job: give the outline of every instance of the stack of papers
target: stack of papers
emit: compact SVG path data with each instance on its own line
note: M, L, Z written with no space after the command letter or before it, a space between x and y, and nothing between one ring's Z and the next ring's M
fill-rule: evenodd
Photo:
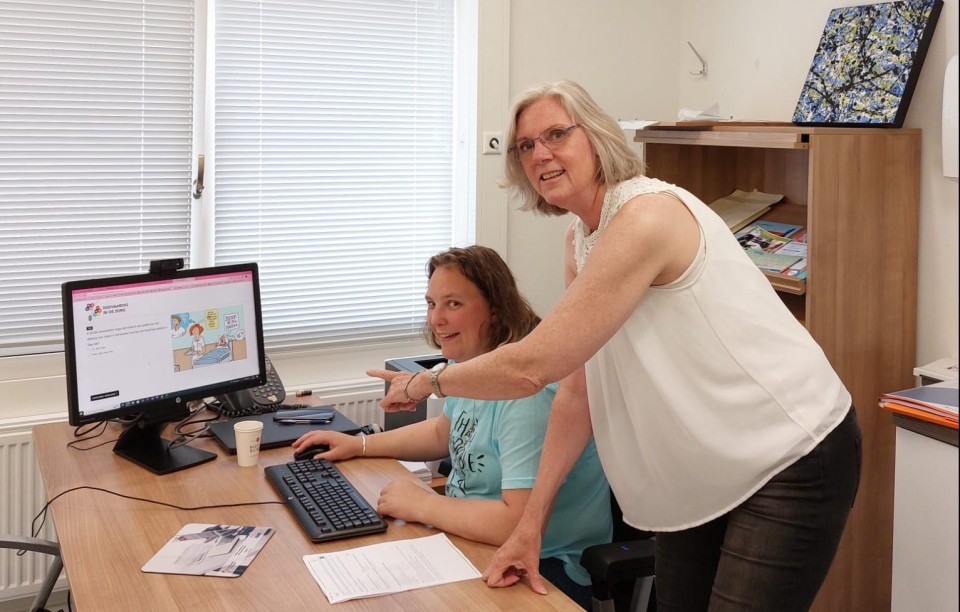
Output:
M409 461L398 460L398 462L411 472L418 476L421 481L429 484L433 478L433 474L430 468L426 464L425 462Z
M880 399L880 405L885 409L910 416L922 420L939 424L954 429L958 429L958 398L960 394L958 387L958 379L899 391L882 395Z
M354 599L383 595L443 584L481 578L481 573L443 533L432 536L389 542L336 552L303 556L304 562L331 604Z

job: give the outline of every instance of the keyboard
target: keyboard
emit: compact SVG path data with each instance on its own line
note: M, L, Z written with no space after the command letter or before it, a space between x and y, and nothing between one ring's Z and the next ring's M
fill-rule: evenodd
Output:
M319 542L383 532L387 529L387 524L344 476L331 461L315 458L265 468L268 480L288 506L312 542Z

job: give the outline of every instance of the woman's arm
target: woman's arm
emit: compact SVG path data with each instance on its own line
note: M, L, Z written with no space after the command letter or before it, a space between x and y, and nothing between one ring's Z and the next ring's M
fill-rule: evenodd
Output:
M542 547L541 536L547 525L557 492L584 449L592 433L586 394L585 378L583 368L562 381L551 412L536 481L523 514L514 531L498 551L483 573L483 578L490 587L510 586L519 580L521 575L527 575L533 591L546 594L546 587L538 571L540 551Z
M439 496L409 481L396 480L390 483L382 490L377 507L377 512L401 519L431 525L442 531L476 541L499 546L505 541L517 524L530 494L530 489L508 489L502 491L502 500L479 499Z
M593 248L588 261L556 305L526 338L465 362L451 365L442 372L439 381L444 394L481 399L503 399L531 395L550 382L564 378L589 359L615 333L634 310L649 286L674 281L693 261L699 242L699 228L693 216L677 198L668 194L649 194L634 198L622 208L606 228ZM411 410L416 400L428 395L431 390L429 375L423 372L407 385L410 374L371 370L367 373L391 381L390 391L381 404L386 410ZM567 244L572 243L572 230L568 230Z
M365 456L363 452L363 439L359 436L350 436L336 432L321 430L312 431L296 440L292 445L295 452L307 447L318 445L328 445L330 450L318 456L335 461L359 456L376 457L389 457L406 460L427 461L441 459L449 454L449 442L450 422L444 413L439 416L389 431L366 435L365 439L366 449Z
M551 410L535 485L517 527L498 551L482 575L490 587L509 586L518 581L521 575L527 574L533 591L546 594L546 587L538 571L540 551L542 547L541 535L546 528L559 489L591 437L592 432L587 395L585 370L582 366L561 382ZM565 278L568 287L577 276L574 260L572 241L567 242Z

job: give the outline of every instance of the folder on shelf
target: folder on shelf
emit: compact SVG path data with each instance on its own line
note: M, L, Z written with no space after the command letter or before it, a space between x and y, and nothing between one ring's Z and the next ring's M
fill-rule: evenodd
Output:
M960 426L955 418L951 419L940 415L894 402L880 402L880 407L889 411L908 416L920 420L932 423L957 430Z
M719 215L733 232L738 231L768 211L771 205L778 202L784 197L780 194L769 194L757 191L747 192L737 189L732 194L714 201L708 206Z

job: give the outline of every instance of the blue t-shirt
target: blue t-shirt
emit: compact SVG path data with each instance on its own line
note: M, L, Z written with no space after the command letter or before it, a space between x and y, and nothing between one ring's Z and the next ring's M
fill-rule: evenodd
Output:
M502 490L533 488L552 402L558 385L551 384L533 396L515 400L493 401L446 397L444 412L451 422L449 447L452 467L446 486L446 496L491 499L502 499ZM579 563L583 548L596 544L610 542L612 535L612 521L610 511L609 487L601 466L595 445L592 438L559 490L548 526L542 541L541 558L557 558L563 561L567 575L581 585L590 585L589 575Z

